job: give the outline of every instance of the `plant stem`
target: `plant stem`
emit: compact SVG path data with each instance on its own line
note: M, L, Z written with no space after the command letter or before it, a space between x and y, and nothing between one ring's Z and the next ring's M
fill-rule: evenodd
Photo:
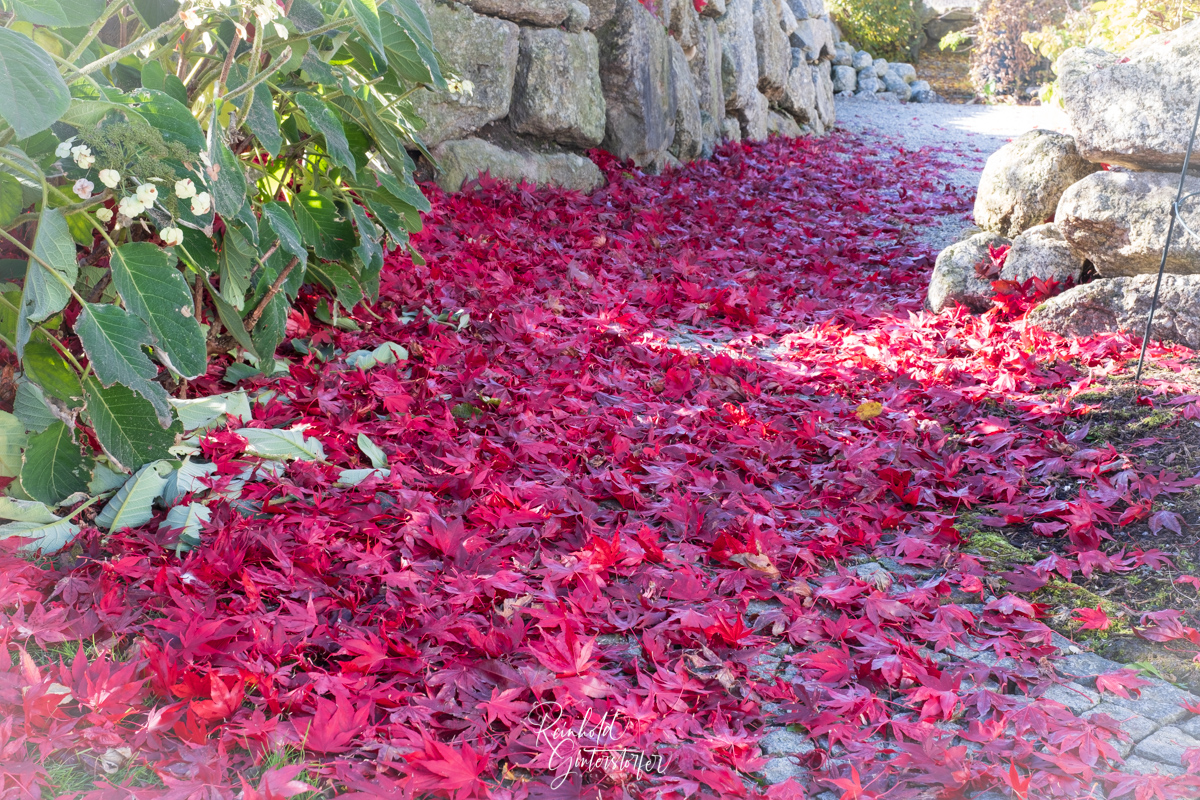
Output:
M100 18L96 20L85 35L67 57L67 61L73 64L92 41L97 37L109 20L125 6L125 2L116 2L107 8Z
M252 80L248 81L224 96L224 100L231 101L252 90L272 76L277 70L279 66L291 57L291 49L289 44L268 67L262 71ZM253 100L250 97L240 117L245 117ZM239 119L239 124L243 120Z
M295 256L284 268L252 312L246 319L244 327L247 332L251 332L265 311L267 305L281 289L288 276L299 262L299 257Z
M214 105L217 98L222 96L222 91L226 86L228 76L238 48L242 41L242 35L240 30L235 32L235 35L230 45L224 62L222 68L217 86L214 90Z
M79 69L80 73L86 75L104 68L141 48L145 44L162 36L168 36L174 33L181 25L178 12L156 28L144 34L125 46Z

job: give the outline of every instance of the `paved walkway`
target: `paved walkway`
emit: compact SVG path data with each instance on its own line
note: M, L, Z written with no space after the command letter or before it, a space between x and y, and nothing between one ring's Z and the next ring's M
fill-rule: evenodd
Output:
M1035 128L1041 128L1069 132L1068 120L1057 106L994 106L951 104L899 104L851 99L837 104L837 126L870 138L876 137L894 142L912 152L928 147L942 157L960 165L946 174L949 183L974 189L988 156L1011 140ZM925 232L921 238L937 251L957 240L960 231L971 224L968 218L952 216Z

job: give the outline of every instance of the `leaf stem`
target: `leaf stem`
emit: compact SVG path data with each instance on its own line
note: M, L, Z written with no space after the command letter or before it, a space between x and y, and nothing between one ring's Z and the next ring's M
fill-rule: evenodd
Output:
M94 22L85 35L65 59L73 65L88 46L99 34L112 17L125 7L126 2L115 2L110 5L101 16Z
M163 36L168 36L172 34L181 26L180 13L176 12L173 16L154 29L149 31L123 47L79 69L80 73L86 75L106 67L135 52L148 42Z
M291 272L299 262L299 257L295 256L284 268L246 320L244 325L246 332L251 332L263 314L267 305L281 289Z

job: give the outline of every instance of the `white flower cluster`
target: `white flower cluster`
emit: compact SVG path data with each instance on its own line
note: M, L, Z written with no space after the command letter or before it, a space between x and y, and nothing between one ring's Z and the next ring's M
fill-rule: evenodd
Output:
M159 189L152 182L132 179L137 185L133 193L121 197L117 203L118 223L128 224L154 206L159 201ZM198 191L195 183L190 177L175 181L174 191L179 200L189 200L192 214L199 217L208 214L212 208L212 197L207 191ZM87 145L74 145L75 136L58 144L55 153L60 158L72 158L77 166L83 169L90 169L95 163L95 157ZM116 169L104 168L99 171L98 178L108 189L119 190L123 182L123 176ZM159 230L159 237L166 246L178 246L183 240L183 230L174 226L166 226ZM96 184L87 178L80 178L72 186L74 193L82 200L92 199ZM114 214L111 208L101 207L93 212L97 219L106 224L113 220ZM218 4L229 5L229 0L211 0ZM206 154L200 153L202 162L207 162Z

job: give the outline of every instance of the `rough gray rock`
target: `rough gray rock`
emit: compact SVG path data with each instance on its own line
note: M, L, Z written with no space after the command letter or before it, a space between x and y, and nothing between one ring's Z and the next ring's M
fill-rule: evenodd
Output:
M771 101L778 101L784 93L792 60L790 44L781 24L782 15L781 0L753 0L753 32L755 41L758 75L758 89Z
M936 313L956 303L967 306L976 311L983 311L991 307L994 293L991 286L992 278L981 278L975 266L990 261L989 247L996 248L1011 243L1006 239L992 232L983 232L954 244L942 251L938 256L930 282L927 298L927 306Z
M721 44L716 22L703 16L699 21L698 42L695 53L688 63L697 92L701 116L703 147L705 153L710 153L721 138L721 122L725 115L725 108L721 72Z
M882 89L882 83L874 73L873 69L869 69L860 70L857 75L857 92L865 94L875 93Z
M911 89L909 85L898 72L889 69L884 75L882 79L884 85L885 91L894 94L900 101L908 101L911 96Z
M725 0L706 0L705 4L700 11L701 15L715 19L726 14L726 4Z
M577 33L590 29L591 15L589 7L579 0L569 0L568 7L568 13L564 24L568 31L573 33Z
M939 42L947 33L963 30L975 24L975 10L970 6L959 8L950 8L937 15L923 26L924 33L930 41Z
M851 66L858 71L861 71L868 68L873 68L874 59L870 54L863 50L859 50L854 53L851 62Z
M432 153L437 163L436 181L442 189L448 192L459 191L464 182L473 180L485 172L498 179L517 183L525 181L542 186L557 186L589 193L604 184L604 178L598 167L587 158L574 154L532 154L509 151L477 138L442 143Z
M1146 275L1096 280L1073 288L1046 301L1033 310L1027 318L1030 323L1065 336L1085 336L1108 331L1123 331L1140 336L1144 329L1156 275ZM1150 338L1177 342L1193 348L1200 348L1200 275L1176 275L1168 273L1164 275ZM1168 723L1179 721L1186 712L1174 713L1172 704L1165 702L1162 708L1142 709L1128 705L1128 701L1118 698L1114 702L1151 718ZM1154 712L1168 713L1174 718L1166 720ZM1142 699L1149 701L1144 689Z
M757 50L754 34L753 0L728 0L725 14L716 20L721 41L722 63L722 82L726 111L732 112L750 107L755 103L754 96L758 94L759 79Z
M927 81L921 80L915 80L910 83L910 89L914 94L921 91L931 91L931 86Z
M942 102L942 98L930 88L913 89L910 98L910 102L921 103L938 103Z
M1070 136L1052 131L1035 129L1004 146L989 157L981 176L974 208L974 221L983 228L1011 237L1035 225L1041 224L1055 217L1055 210L1065 190L1096 170L1097 166L1080 157Z
M911 84L917 80L917 74L914 66L908 63L896 62L889 65L889 68L899 74L902 79Z
M1093 263L1100 275L1110 277L1158 272L1168 227L1170 210L1178 187L1178 176L1167 173L1103 171L1091 174L1069 187L1063 194L1058 204L1055 218L1064 237L1077 254ZM1200 273L1200 242L1184 233L1176 226L1166 266L1166 272L1185 274ZM1200 202L1185 201L1182 216L1192 220L1200 219ZM1184 192L1200 191L1200 178L1188 178Z
M835 65L832 69L833 86L835 93L846 92L853 92L857 90L857 73L852 67Z
M842 41L836 43L832 57L834 66L841 66L852 67L854 52L853 47L846 42Z
M779 102L779 106L791 114L798 123L810 123L817 117L816 106L816 88L809 65L801 57L798 50L793 49L793 64L789 73L784 95Z
M615 13L618 2L618 0L581 0L589 8L589 20L586 29L594 31L598 29L610 21Z
M1089 710L1098 705L1100 701L1098 693L1078 684L1067 683L1065 684L1053 684L1041 697L1057 702L1065 706L1077 715Z
M1147 759L1136 754L1128 757L1119 771L1131 774L1155 774L1177 776L1185 774L1183 768L1171 766Z
M671 86L676 113L674 123L675 135L669 149L670 153L682 162L688 162L700 157L704 150L704 137L698 91L682 48L678 42L673 39L668 39L671 59Z
M467 136L487 124L505 117L509 113L517 67L519 28L512 22L477 14L464 6L448 6L423 0L422 5L431 27L434 45L451 71L474 86L469 93L453 94L419 90L412 95L414 109L427 124L420 135L425 144L432 147L444 141Z
M1138 41L1119 55L1092 48L1072 48L1063 53L1056 65L1064 108L1077 137L1080 153L1090 160L1142 169L1176 170L1180 168L1194 119L1196 88L1200 83L1200 20L1193 21L1174 31Z
M1032 278L1055 281L1064 285L1067 281L1078 282L1084 262L1069 246L1054 223L1048 223L1028 229L1014 238L1001 274L1002 279L1023 283Z
M793 777L799 779L803 778L808 773L792 759L784 757L780 757L769 760L764 768L762 773L764 781L771 785L782 783Z
M817 133L822 133L827 129L832 128L836 120L836 110L833 98L833 91L830 62L824 61L810 67L815 88L817 120L821 126L813 125Z
M1200 748L1200 741L1186 734L1174 727L1163 727L1140 742L1135 749L1135 753L1142 758L1174 766L1181 764L1184 752L1189 749Z
M661 23L636 0L617 0L617 7L610 20L596 32L600 47L600 76L606 103L606 130L602 146L621 159L631 159L640 166L653 162L665 154L675 138L675 95L671 87L671 57L668 37Z
M727 141L739 142L743 139L739 121L733 117L724 117L721 122L721 137Z
M599 50L596 38L590 33L570 33L548 28L523 28L511 111L509 117L513 130L520 133L586 148L597 146L604 139L606 121L605 104L599 72Z
M785 728L776 728L767 733L760 741L760 745L765 755L791 755L804 754L815 750L815 745L810 738L796 733Z
M825 56L833 56L834 50L831 27L826 20L818 18L813 18L798 21L795 29L790 36L791 46L802 50L805 60L813 64ZM848 67L852 59L852 50L849 56L843 56L842 60ZM833 63L838 63L835 58Z
M797 20L801 20L813 18L821 18L827 16L824 0L787 0Z
M566 20L569 9L567 0L462 0L465 4L478 13L522 23L546 27L556 27Z
M667 17L666 22L668 32L672 38L676 40L687 54L691 52L698 44L700 15L696 10L692 0L663 0Z
M769 111L769 102L766 97L758 92L751 96L748 106L736 110L736 114L740 122L743 138L752 141L761 141L766 139L768 134L767 123L767 115Z
M802 135L802 131L798 123L790 116L773 111L768 111L767 118L767 129L769 134L774 134L791 137L798 137Z
M889 66L889 62L882 58L874 58L872 63L876 76L880 78L883 78L887 71Z

